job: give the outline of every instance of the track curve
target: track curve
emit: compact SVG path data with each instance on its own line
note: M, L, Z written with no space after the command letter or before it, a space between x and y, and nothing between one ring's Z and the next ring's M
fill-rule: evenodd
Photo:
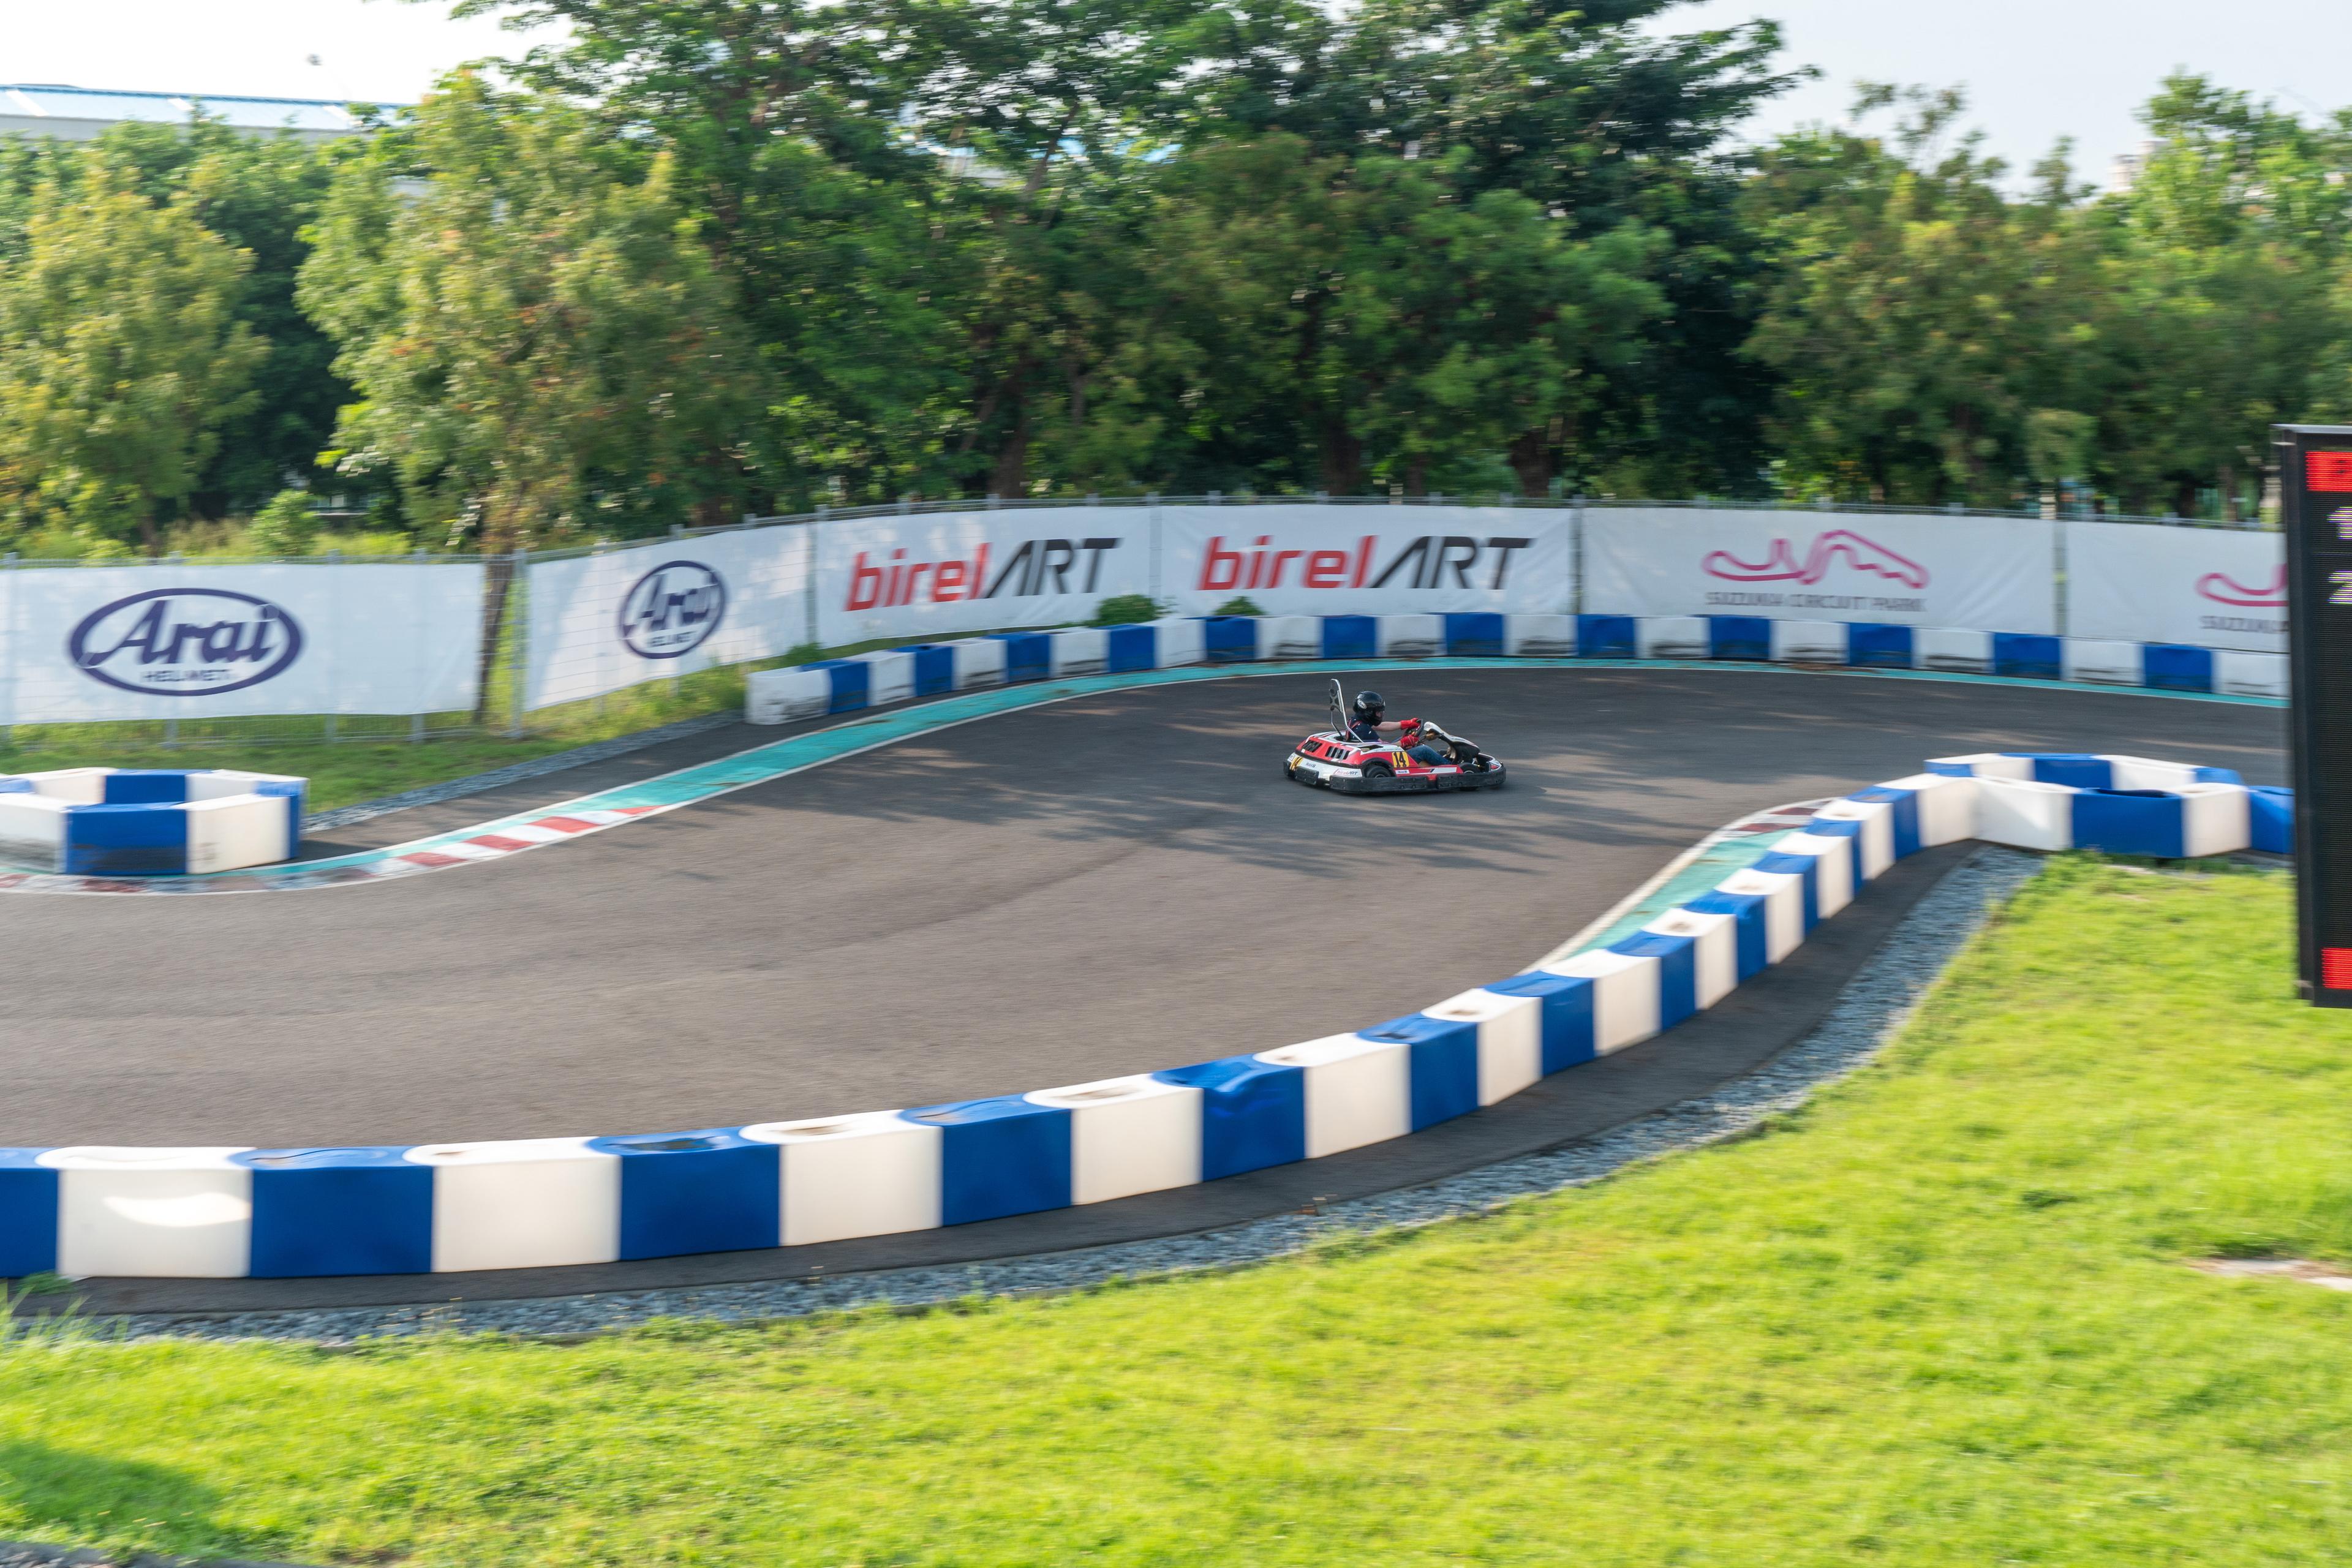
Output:
M1509 761L1514 782L1499 794L1352 800L1299 788L1276 776L1284 750L1318 719L1323 676L1283 676L1107 692L935 732L559 847L455 873L319 896L0 901L0 942L11 957L0 1144L380 1143L685 1129L912 1105L1147 1070L1363 1026L1517 970L1599 914L1699 835L1748 811L1916 772L1925 755L1995 749L2086 749L2174 755L2282 782L2284 716L2279 710L2058 689L1702 670L1444 669L1387 666L1367 675L1399 712L1429 712ZM773 739L750 730L705 741L706 752Z

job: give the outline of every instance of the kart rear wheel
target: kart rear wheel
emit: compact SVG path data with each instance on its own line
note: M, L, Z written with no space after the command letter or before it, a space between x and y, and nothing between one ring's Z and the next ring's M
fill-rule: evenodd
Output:
M1393 769L1386 763L1371 762L1365 764L1362 769L1362 775L1368 779L1389 779L1394 776Z

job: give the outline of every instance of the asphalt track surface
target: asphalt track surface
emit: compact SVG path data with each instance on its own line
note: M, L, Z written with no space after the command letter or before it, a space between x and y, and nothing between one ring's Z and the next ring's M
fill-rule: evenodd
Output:
M1991 749L2108 750L2236 767L2252 783L2284 782L2284 713L2271 708L2070 689L1740 670L1384 668L1359 679L1505 757L1514 776L1501 792L1350 799L1294 785L1279 775L1289 743L1321 722L1323 677L1282 676L1110 691L940 731L614 830L491 863L376 885L215 899L0 897L0 951L9 954L0 1143L322 1145L661 1131L925 1104L1150 1070L1361 1027L1520 970L1604 911L1706 832L1752 811L1916 773L1927 756ZM787 1272L986 1256L1202 1227L1351 1191L1379 1191L1592 1132L1755 1067L1797 1037L1958 849L1886 879L1797 955L1692 1025L1469 1119L1373 1151L1085 1211L725 1260L471 1277L467 1293L522 1294ZM333 850L396 841L764 742L780 732L736 728L470 799L379 817L334 837ZM283 1299L291 1281L182 1283L227 1307ZM366 1299L363 1286L300 1281L312 1300Z

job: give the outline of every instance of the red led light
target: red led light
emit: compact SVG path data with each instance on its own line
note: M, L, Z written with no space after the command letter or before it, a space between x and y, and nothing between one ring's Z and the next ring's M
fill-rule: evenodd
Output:
M2315 451L2306 454L2306 485L2311 491L2331 493L2352 492L2352 451Z
M2330 947L2322 949L2322 986L2329 990L2352 990L2352 948Z

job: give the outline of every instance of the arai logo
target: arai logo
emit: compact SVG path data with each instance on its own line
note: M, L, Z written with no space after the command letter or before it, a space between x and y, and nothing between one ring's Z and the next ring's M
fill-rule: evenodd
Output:
M70 633L67 651L74 667L90 678L124 690L166 696L205 696L240 689L270 679L291 667L303 647L302 629L285 608L254 595L221 589L178 588L150 591L111 602L82 619Z
M641 656L651 658L674 658L691 651L717 630L726 608L727 594L723 581L715 570L698 562L679 560L662 563L641 577L624 598L618 626L625 645Z

